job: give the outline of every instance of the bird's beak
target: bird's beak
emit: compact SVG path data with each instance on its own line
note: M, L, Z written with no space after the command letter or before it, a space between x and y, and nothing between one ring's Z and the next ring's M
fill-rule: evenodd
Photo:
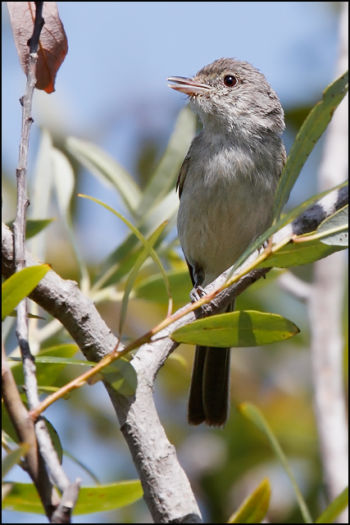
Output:
M186 94L190 96L202 94L206 93L210 88L208 85L200 83L194 79L183 77L178 76L176 77L169 77L167 81L175 84L168 84L168 86L175 90L179 91Z

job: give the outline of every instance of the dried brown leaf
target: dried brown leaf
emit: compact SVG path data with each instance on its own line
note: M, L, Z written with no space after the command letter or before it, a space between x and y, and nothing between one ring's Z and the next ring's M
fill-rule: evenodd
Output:
M36 73L37 82L35 87L49 93L53 92L56 74L68 51L68 44L64 28L59 16L56 2L44 2L42 15L45 22L40 35ZM35 2L7 2L10 19L15 42L21 65L27 75L29 53L28 41L31 37L33 32L35 15Z

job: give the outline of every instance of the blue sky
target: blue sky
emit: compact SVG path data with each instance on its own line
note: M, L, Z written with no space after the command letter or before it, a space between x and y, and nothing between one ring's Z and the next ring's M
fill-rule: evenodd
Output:
M191 75L218 57L234 57L249 61L263 72L286 106L316 100L324 86L332 80L337 48L337 18L328 2L85 2L58 2L59 10L69 40L69 52L58 74L55 94L37 93L34 117L38 123L46 123L51 118L51 125L61 125L69 131L98 138L128 169L132 170L132 154L135 137L146 132L164 134L165 142L171 130L175 113L185 102L185 97L168 90L166 79L169 75ZM6 165L13 168L16 163L18 135L20 116L18 101L24 89L24 75L21 71L5 16L4 23L3 46L3 125L8 132L3 139ZM108 129L107 117L115 119L113 129ZM101 139L101 128L108 130Z
M35 123L32 129L30 164L30 172L34 164L39 135L37 125L45 126L66 136L70 134L97 142L133 174L135 173L135 153L144 140L154 138L165 147L173 127L178 111L186 102L186 96L168 89L166 79L172 75L190 76L207 64L220 57L235 57L250 62L261 70L280 97L284 107L317 101L324 88L333 78L337 49L337 16L333 3L324 2L58 2L59 11L68 37L69 49L68 54L57 76L55 93L48 95L43 92L35 93L33 113ZM20 68L9 25L5 4L3 22L3 167L14 176L17 159L21 118L19 100L23 93L26 78ZM94 253L105 255L110 251L99 234L96 218L101 211L96 211L93 217L82 207L81 220L87 224L88 237L82 233L83 254L92 234L96 240ZM106 201L112 206L118 206L118 199L87 174L80 190ZM104 216L105 227L116 228L114 218ZM297 200L302 192L296 186Z

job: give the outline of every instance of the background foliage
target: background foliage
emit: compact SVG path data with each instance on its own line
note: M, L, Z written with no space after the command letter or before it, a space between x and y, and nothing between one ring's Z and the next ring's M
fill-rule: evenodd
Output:
M269 521L302 522L292 487L264 437L236 408L242 402L252 402L260 407L289 459L295 475L313 515L318 515L324 506L322 480L311 394L309 352L309 323L305 306L278 287L277 270L270 273L265 282L259 282L239 298L237 307L278 313L294 321L301 330L299 335L284 343L256 348L232 350L231 417L223 430L187 427L186 418L186 403L193 351L191 346L181 346L159 373L156 393L161 419L198 496L205 520L224 521L265 476L271 481L272 493ZM121 166L117 154L112 158L90 141L103 142L103 133L85 134L81 124L74 136L67 138L73 123L68 117L60 131L56 117L47 119L51 131L41 131L32 172L30 218L34 220L54 219L41 233L34 237L29 247L64 277L79 280L82 288L96 303L105 320L115 332L119 329L123 295L128 286L128 275L135 262L142 254L142 248L122 225L94 203L77 198L78 191L100 196L134 223L148 237L164 219L171 219L154 239L154 247L168 273L176 307L187 302L190 283L173 228L178 198L173 190L178 170L195 130L195 120L187 109L181 112L164 157L164 139L140 133L133 153L131 175ZM64 460L69 475L83 477L83 484L93 484L88 469L103 483L136 477L135 470L115 422L114 414L101 386L97 384L78 391L48 411L47 416L58 430L65 451ZM124 341L142 333L165 315L167 307L165 289L155 263L148 258L137 275L131 294L123 330ZM45 320L31 319L32 337L38 351L72 343L65 333L58 329L58 325L33 305L32 313L39 313ZM106 515L89 515L90 521L149 521L148 511L142 501ZM292 132L298 128L307 110L319 97L327 82L322 81L318 92L286 107L288 128ZM6 169L11 163L5 158L5 213L12 219L14 196L14 172ZM315 171L320 150L316 150L295 194L313 192ZM65 383L73 373L71 369L65 368L50 377L51 384L41 384L47 387ZM312 277L312 265L294 268L295 273L309 282ZM106 103L104 117L98 125L121 126L116 115L107 120L106 112L111 110ZM11 319L5 322L9 348L15 349ZM193 59L194 70L211 61L209 56L202 64ZM84 470L71 459L71 454L89 468ZM222 48L221 55L232 55L231 45ZM104 170L96 171L96 158L106 166ZM23 479L21 472L11 471L11 478ZM29 517L18 514L14 519L28 522ZM173 110L172 125L175 121L175 102L171 102ZM104 252L95 249L103 240ZM344 331L347 310L344 305ZM167 63L170 75L174 66ZM51 376L46 368L44 378ZM183 75L195 71L179 71ZM96 224L92 229L90 216Z

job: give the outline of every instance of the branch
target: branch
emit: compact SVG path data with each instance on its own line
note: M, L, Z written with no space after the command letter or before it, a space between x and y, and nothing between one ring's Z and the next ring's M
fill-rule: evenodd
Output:
M311 356L313 372L314 400L324 477L329 500L333 501L348 484L347 474L348 456L348 427L346 419L346 405L344 394L342 357L343 351L342 320L342 311L345 275L345 259L343 253L336 253L331 257L315 262L314 279L309 305L309 313L311 321ZM338 183L347 177L348 165L348 112L347 108L348 98L345 98L337 109L327 131L323 156L319 172L319 185L321 190ZM347 68L348 3L342 2L340 21L340 52L337 67L338 71ZM345 510L337 521L344 524L349 520Z
M175 449L169 442L159 420L153 397L153 384L158 371L170 353L179 345L169 338L173 331L183 325L194 320L200 315L196 312L191 312L175 321L154 336L150 342L141 346L131 362L137 373L137 386L135 394L132 398L123 397L105 384L118 417L123 434L127 442L143 486L145 499L153 517L156 522L201 522L200 514L187 478L177 459ZM116 347L118 340L105 324L92 302L82 294L75 282L61 279L54 271L49 271L30 296L37 303L61 322L89 360L98 361ZM347 198L346 187L328 195L274 235L273 239L277 242L294 232L299 234L311 231L328 216L346 204ZM202 309L201 315L207 315L220 312L228 303L269 270L265 268L250 272L229 288L224 290ZM2 241L3 273L6 277L13 273L12 259L13 261L12 235L7 226L3 226ZM209 294L224 284L230 271L230 268L205 288ZM27 253L27 265L33 265L38 263ZM250 262L260 254L257 250L250 258ZM187 307L176 313L178 317Z
M4 402L10 418L20 441L29 445L29 449L26 455L26 469L36 487L48 517L52 515L52 509L56 508L59 503L59 497L57 493L50 482L43 462L38 451L37 442L34 428L34 424L27 410L22 402L18 389L11 371L7 363L5 352L3 347L2 352L2 389Z
M22 125L18 164L16 171L17 187L17 203L16 216L13 226L13 241L14 255L13 264L17 272L26 266L25 253L26 212L29 203L26 184L30 130L33 120L31 115L33 95L36 83L36 70L40 33L45 21L42 16L43 2L35 2L36 11L32 36L28 42L29 50L26 87L24 96L20 100L22 107ZM62 502L57 501L57 495L53 503L53 487L52 483L56 484L63 494L69 489L70 483L61 466L44 421L39 419L25 435L30 438L32 451L29 451L27 455L28 470L37 488L46 513L50 520L70 521L70 512L61 512ZM35 362L30 350L28 339L28 330L27 299L23 299L17 307L17 318L16 333L22 357L25 388L29 408L34 409L40 402L37 383ZM15 422L19 438L22 439L23 428L18 419L18 412L26 410L22 405L19 396L15 395L9 369L4 368L8 388L6 393L12 397L6 400L7 406L11 419ZM35 440L31 431L35 432ZM46 468L50 475L46 473ZM37 442L39 446L38 452Z

